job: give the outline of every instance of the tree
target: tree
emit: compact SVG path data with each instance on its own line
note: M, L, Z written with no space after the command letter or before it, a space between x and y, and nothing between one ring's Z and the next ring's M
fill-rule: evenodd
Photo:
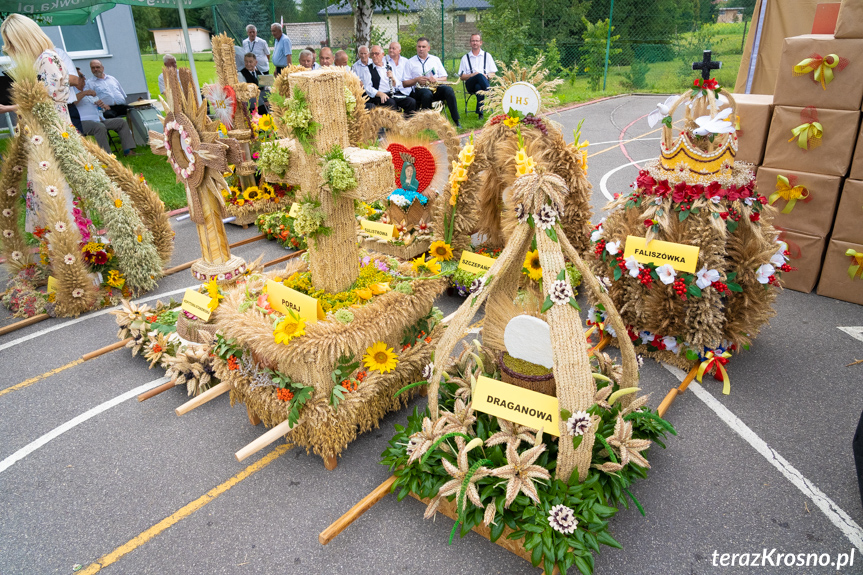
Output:
M401 7L408 7L404 0L349 0L351 6L354 14L355 22L355 36L357 45L369 45L371 34L372 17L375 10L387 11L391 11Z
M320 11L325 9L328 3L327 0L301 0L301 5L297 13L297 21L302 22L310 22L321 21L325 17L317 15Z
M588 74L589 85L592 90L599 90L604 73L604 67L606 55L606 47L609 37L609 19L592 24L585 18L583 22L585 26L585 31L582 37L585 43L586 51L583 69ZM622 53L621 49L613 47L621 35L610 35L611 47L608 52L609 58ZM615 31L615 26L611 26L611 33Z

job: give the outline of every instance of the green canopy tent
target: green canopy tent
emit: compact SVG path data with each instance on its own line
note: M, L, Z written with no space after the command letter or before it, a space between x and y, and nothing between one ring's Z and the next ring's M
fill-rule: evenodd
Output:
M126 4L132 6L144 6L169 9L174 8L178 9L191 72L196 88L199 84L184 10L222 4L225 0L170 0L112 0L108 3L101 0L52 0L48 1L20 0L0 0L0 13L18 13L35 19L41 26L78 25L87 23L100 13L112 8L117 4ZM196 91L200 100L200 91Z

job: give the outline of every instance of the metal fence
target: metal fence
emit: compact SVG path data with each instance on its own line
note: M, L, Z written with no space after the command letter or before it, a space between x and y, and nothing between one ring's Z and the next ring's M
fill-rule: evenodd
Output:
M434 54L441 57L450 74L456 74L460 58L469 50L470 35L481 32L486 50L498 61L532 63L542 53L551 74L563 78L574 91L634 91L677 92L695 77L691 64L701 59L702 51L709 48L724 67L713 74L724 85L733 86L741 58L753 0L735 2L744 8L720 8L709 0L463 0L406 0L407 6L398 11L373 14L371 42L384 45L399 40L405 57L414 55L417 37L428 37ZM241 0L214 7L203 23L218 32L226 31L240 42L245 36L245 24L256 24L260 37L271 42L269 23L284 20L295 49L324 45L346 49L352 56L356 47L353 15L348 3L326 5L320 0L304 0L298 5L291 0Z

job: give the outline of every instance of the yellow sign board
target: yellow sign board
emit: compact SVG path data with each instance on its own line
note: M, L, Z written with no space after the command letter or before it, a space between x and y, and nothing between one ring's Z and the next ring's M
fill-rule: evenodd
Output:
M292 203L292 204L288 214L290 218L296 218L299 212L299 206L296 202Z
M55 293L57 289L57 280L53 276L49 276L47 282L47 292L48 294Z
M393 239L398 236L394 224L384 224L363 219L361 222L361 227L366 233L376 237L383 238L389 240Z
M458 268L473 274L485 274L495 262L495 258L493 258L481 255L465 250L462 254L461 258L459 262Z
M473 398L473 408L479 411L517 423L533 429L542 428L544 433L555 436L559 436L559 418L558 399L554 397L488 378L484 376L479 376Z
M181 306L182 309L196 316L205 322L209 320L212 312L208 307L212 298L200 293L194 289L187 289L185 293Z
M634 256L637 261L643 264L650 263L660 266L669 263L676 271L696 273L699 251L699 247L656 240L652 240L647 246L643 237L627 236L624 252L624 258Z
M273 309L287 315L292 311L297 314L308 323L313 323L325 319L325 315L320 304L319 300L287 287L280 283L272 280L268 280L266 286L268 297L268 301Z

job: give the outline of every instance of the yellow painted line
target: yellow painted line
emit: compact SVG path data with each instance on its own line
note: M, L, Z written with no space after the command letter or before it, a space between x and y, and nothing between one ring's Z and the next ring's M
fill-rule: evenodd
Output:
M264 457L241 472L180 509L170 516L164 519L130 540L77 573L79 575L92 575L116 562L125 555L143 545L164 531L180 521L190 516L195 512L253 474L263 469L291 448L290 446L284 444L277 447Z
M70 368L82 364L84 361L82 357L69 363L44 373L40 375L26 380L13 386L0 390L0 396L10 392L22 389L32 384Z

